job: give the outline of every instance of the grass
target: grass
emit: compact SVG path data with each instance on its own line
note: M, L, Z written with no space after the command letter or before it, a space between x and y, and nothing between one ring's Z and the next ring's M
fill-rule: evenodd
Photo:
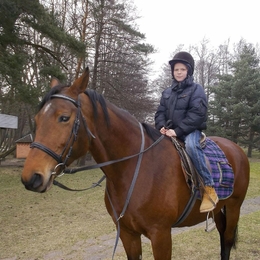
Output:
M26 191L20 181L20 174L21 168L0 168L1 172L0 196L1 200L0 211L0 259L17 255L23 259L27 259L32 256L40 256L42 253L72 245L80 240L103 235L107 233L111 233L115 228L110 217L106 212L103 200L104 192L104 186L84 192L70 192L54 187L48 193L40 194ZM98 180L102 175L100 169L86 173L79 173L74 176L64 176L61 181L64 183L70 183L70 187L81 188L91 186L92 182Z
M256 161L255 160L250 162L250 181L248 191L246 197L246 199L252 198L258 196L260 196L259 186L260 184L260 160Z
M54 252L61 249L64 255L71 253L71 249L73 245L79 244L88 239L94 239L109 233L115 232L115 227L110 217L106 211L103 198L105 182L101 187L83 192L69 192L54 186L48 193L40 194L26 191L20 181L21 167L0 167L0 259L19 259L23 260L27 259L46 259L44 256L50 252ZM178 235L173 235L173 259L214 259L218 259L219 251L219 241L218 234L216 230L211 233L205 233L203 228L190 229ZM246 215L240 218L239 227L239 242L237 251L232 252L232 259L237 260L248 259L260 259L260 253L259 247L260 237L259 233L260 227L260 211ZM65 175L59 180L63 183L78 189L90 186L93 182L98 181L102 174L101 170L94 170L90 171L78 173L73 176ZM247 199L259 196L260 176L260 162L255 160L250 162L251 170L251 175L249 189L247 195ZM143 248L143 259L152 259L151 247L149 243L144 243ZM123 251L116 254L116 259L127 259ZM71 259L73 258L58 258L51 257L47 259ZM110 254L107 259L111 259L112 253ZM74 250L84 250L80 247ZM212 258L212 254L217 257Z
M172 259L189 259L196 260L207 259L211 260L215 259L219 259L219 236L217 230L207 233L201 228L195 228L177 235L173 236L173 242ZM239 238L238 245L236 250L232 250L231 255L231 260L253 260L260 259L260 247L259 249L260 237L259 233L260 227L260 211L241 217L239 224ZM144 259L153 259L151 254L146 253L146 257L144 254ZM148 252L145 247L143 251Z

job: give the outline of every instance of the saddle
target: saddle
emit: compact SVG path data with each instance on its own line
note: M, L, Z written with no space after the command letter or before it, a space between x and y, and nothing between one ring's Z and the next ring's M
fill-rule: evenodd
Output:
M203 185L203 181L201 177L194 166L190 158L185 149L185 146L183 142L179 140L174 137L171 137L171 140L175 147L179 155L181 160L181 164L186 182L188 186L192 191L193 192ZM205 142L206 137L204 133L201 143Z
M214 187L218 195L219 199L225 199L231 195L233 191L234 175L232 167L228 161L224 153L217 144L203 133L201 140L201 146L204 151L207 166L212 176L213 180L215 184ZM177 139L173 137L171 139L179 154L180 155L181 163L186 181L187 184L192 191L195 189L202 189L204 185L203 181L201 177L195 168L190 158L185 149L184 143ZM200 190L200 195L202 194L202 190Z
M206 137L207 136L203 133L201 140L201 146L204 151L206 158L207 165L211 173L215 184L214 187L218 195L219 199L224 199L228 197L232 194L233 190L234 176L233 171L231 166L227 160L225 155L216 143L212 140ZM174 137L170 137L176 149L179 154L181 160L181 164L186 182L191 191L191 195L189 200L184 210L172 227L178 226L189 214L193 207L196 200L202 198L202 190L204 186L203 180L195 168L190 158L185 149L184 143ZM206 223L206 227L205 231L209 232L214 229L215 225L214 220L214 215L212 211L212 223L209 222L209 213L207 214Z

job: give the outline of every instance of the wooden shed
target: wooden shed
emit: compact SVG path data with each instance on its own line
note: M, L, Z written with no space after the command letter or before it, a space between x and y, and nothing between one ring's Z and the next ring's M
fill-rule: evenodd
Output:
M18 127L18 117L16 116L8 115L4 114L0 114L0 160L3 159L14 151L16 147L15 141L16 131Z
M28 154L30 149L30 145L33 141L33 138L31 134L29 134L21 138L16 141L16 158L21 158L19 159L26 158Z

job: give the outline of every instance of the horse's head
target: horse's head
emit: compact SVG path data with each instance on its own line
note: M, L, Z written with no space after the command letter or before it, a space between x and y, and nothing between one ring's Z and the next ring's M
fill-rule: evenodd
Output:
M80 104L80 94L84 92L87 86L89 78L89 69L87 68L80 78L79 78L69 87L62 87L57 80L52 80L52 89L45 97L40 107L40 110L35 117L36 129L35 139L31 146L31 149L26 159L21 178L23 183L27 189L38 192L44 192L50 188L55 177L62 173L62 170L76 159L85 154L88 149L88 139L81 136L91 133L82 114ZM81 142L85 142L83 146Z

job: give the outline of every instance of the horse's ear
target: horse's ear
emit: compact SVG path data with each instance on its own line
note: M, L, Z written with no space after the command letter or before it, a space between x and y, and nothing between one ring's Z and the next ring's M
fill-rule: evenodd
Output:
M87 67L84 71L82 75L77 79L74 82L70 88L78 94L79 94L85 91L87 87L89 80L89 68Z
M51 88L56 87L54 86L60 85L60 81L56 78L52 78L51 81L51 85L50 83Z

